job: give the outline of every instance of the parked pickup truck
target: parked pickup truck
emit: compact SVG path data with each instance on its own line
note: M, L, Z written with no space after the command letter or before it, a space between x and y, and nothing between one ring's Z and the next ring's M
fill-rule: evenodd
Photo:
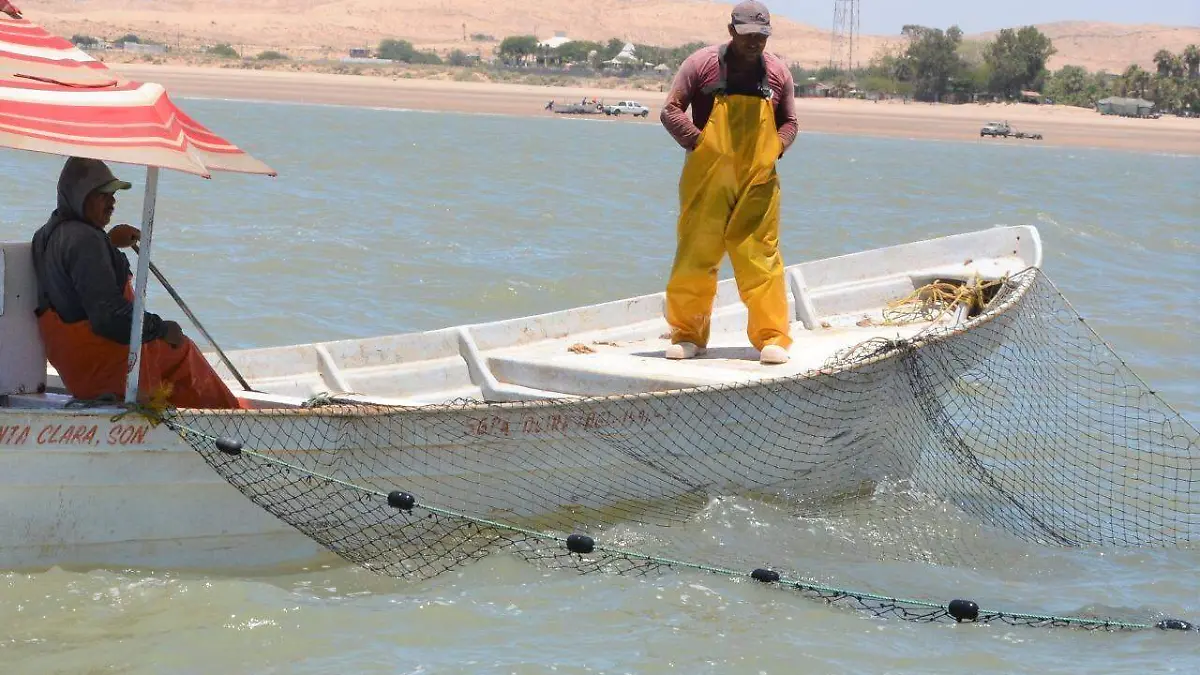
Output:
M991 136L1007 136L1011 134L1011 129L1007 122L988 122L980 129L980 137Z
M1018 131L1013 129L1007 122L988 122L980 129L980 137L996 137L1041 140L1043 135L1039 133Z
M620 101L614 105L605 105L604 110L607 115L620 115L624 114L644 117L648 117L650 110L638 102L634 101Z

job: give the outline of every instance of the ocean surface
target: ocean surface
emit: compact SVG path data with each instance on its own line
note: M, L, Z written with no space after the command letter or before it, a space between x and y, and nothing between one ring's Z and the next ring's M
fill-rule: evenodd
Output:
M156 263L225 349L382 335L530 314L660 291L673 258L677 179L683 154L658 125L623 121L509 117L183 99L185 110L279 170L279 177L162 174L153 249ZM343 565L238 577L147 570L0 574L0 673L1012 673L1200 672L1200 636L1173 632L1097 633L1060 629L908 623L825 606L792 593L696 572L640 578L549 573L501 555L421 583L399 582ZM1001 225L1036 224L1046 247L1045 271L1085 319L1157 393L1195 425L1200 423L1200 158L981 141L935 142L802 134L779 166L784 188L781 244L785 261L793 262ZM1199 554L1187 551L1111 558L1111 584L1095 589L1094 604L1200 620ZM60 158L2 150L0 240L27 240L53 208ZM120 196L115 223L140 221L143 169L113 165L136 189ZM887 568L895 596L926 587L928 568ZM194 332L163 290L151 283L150 307ZM1048 602L1010 608L1035 612L1054 606L1052 581L1041 580ZM1015 599L1031 596L1016 574L991 579L1013 585Z

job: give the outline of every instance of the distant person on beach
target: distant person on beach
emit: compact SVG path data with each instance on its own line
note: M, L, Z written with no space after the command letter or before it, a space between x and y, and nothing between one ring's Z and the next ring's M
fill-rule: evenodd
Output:
M32 238L33 261L38 283L38 324L48 360L54 366L69 392L78 399L98 399L109 395L124 399L133 311L132 276L128 260L118 249L130 247L141 238L139 229L123 223L105 232L116 206L115 191L131 189L131 183L117 179L103 161L73 157L66 161L60 175L56 210ZM178 408L237 408L242 407L192 341L185 336L178 324L148 312L144 313L139 387L144 400L164 386L170 389L167 401Z
M793 78L784 61L764 51L771 30L770 13L763 3L749 0L734 6L728 30L731 40L726 44L699 49L685 60L675 78L659 118L667 130L687 152L679 186L680 200L676 255L667 288L666 318L672 330L667 359L687 359L704 353L709 337L711 315L722 257L728 252L742 301L749 311L747 333L763 364L779 364L789 361L790 323L783 262L778 249L780 190L775 164L798 135Z

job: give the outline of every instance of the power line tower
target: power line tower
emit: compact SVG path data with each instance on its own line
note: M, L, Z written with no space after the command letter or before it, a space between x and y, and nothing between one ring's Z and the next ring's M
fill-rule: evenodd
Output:
M834 0L834 14L831 44L830 67L847 72L852 71L857 65L855 61L855 49L858 45L860 32L860 0Z

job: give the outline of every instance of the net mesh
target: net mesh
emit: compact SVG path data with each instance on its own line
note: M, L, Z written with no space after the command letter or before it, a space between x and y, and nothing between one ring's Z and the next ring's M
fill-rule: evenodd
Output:
M1113 560L1191 546L1198 528L1197 429L1150 390L1084 322L1041 271L1031 268L997 286L965 330L932 329L910 340L870 341L837 355L818 371L764 382L630 396L495 404L464 400L448 405L396 408L340 404L333 398L307 408L233 415L172 411L167 420L225 479L263 508L351 562L391 576L423 580L497 552L507 552L546 568L638 575L683 569L745 577L786 587L826 602L915 621L964 620L1100 628L1189 627L1112 589ZM1039 613L991 609L1021 603Z

